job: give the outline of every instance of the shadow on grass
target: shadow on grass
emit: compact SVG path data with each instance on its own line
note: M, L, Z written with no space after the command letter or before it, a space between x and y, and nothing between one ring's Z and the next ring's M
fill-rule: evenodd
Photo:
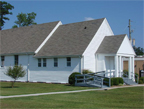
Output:
M1 88L12 88L11 86L1 86ZM19 87L19 86L13 86L13 88L20 88Z

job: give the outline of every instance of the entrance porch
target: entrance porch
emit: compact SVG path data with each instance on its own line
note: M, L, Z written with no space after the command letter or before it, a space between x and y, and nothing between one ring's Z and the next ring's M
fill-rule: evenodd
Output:
M124 58L128 58L128 75L124 75L129 79L133 79L131 80L135 81L135 77L134 66L134 55L128 55L112 54L96 54L96 72L103 71L105 71L106 74L104 75L107 77L122 77L124 76L123 69L123 62Z

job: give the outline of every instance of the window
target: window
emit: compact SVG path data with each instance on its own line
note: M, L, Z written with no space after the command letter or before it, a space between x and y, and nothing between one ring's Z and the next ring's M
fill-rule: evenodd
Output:
M38 59L38 67L41 67L41 59Z
M46 67L46 58L43 58L43 67Z
M54 67L58 67L58 58L54 58Z
M14 58L14 64L17 65L18 65L18 55L15 55Z
M4 63L5 57L3 56L1 56L1 67L4 67Z
M71 64L71 57L67 57L67 66L69 66L70 68Z

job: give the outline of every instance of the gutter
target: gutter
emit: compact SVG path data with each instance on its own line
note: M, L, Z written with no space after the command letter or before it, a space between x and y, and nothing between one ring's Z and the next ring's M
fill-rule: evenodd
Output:
M0 54L0 56L4 56L17 55L24 55L29 54L30 55L34 55L34 52L23 52L21 53L6 53Z

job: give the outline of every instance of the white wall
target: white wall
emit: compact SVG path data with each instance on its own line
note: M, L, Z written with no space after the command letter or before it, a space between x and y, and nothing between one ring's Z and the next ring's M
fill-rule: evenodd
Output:
M58 67L54 67L54 60L52 59L47 59L47 66L45 67L38 67L38 62L37 58L33 58L33 55L29 55L29 58L28 55L19 55L19 64L21 64L27 72L28 60L29 62L29 72L28 70L29 75L27 75L24 77L17 80L20 81L27 81L27 77L29 77L29 81L34 82L49 82L64 83L68 83L68 78L71 73L76 72L80 72L81 70L81 58L71 58L71 67L67 67L66 62L66 58L58 58ZM0 80L6 80L11 81L12 79L4 74L4 70L6 70L6 67L15 65L14 64L14 56L5 56L5 64L4 62L5 67L4 68L0 68Z
M106 19L105 19L101 25L97 32L88 46L83 54L84 58L84 69L88 69L94 72L96 71L96 65L95 54L97 50L105 36L112 35L113 35L113 33Z
M132 55L135 55L135 53L131 44L130 43L129 38L128 40L127 34L123 41L117 53L117 54L121 54L124 55L122 54L128 55L126 54L130 55L128 54Z
M14 65L14 56L5 56L4 67L0 67L0 80L5 80L10 81L14 80L8 76L7 76L4 74L9 66L13 67ZM19 59L19 65L22 64L25 71L27 70L26 61L26 56L21 56L20 54ZM19 79L19 81L26 81L27 79L27 75L26 73L25 77Z
M96 57L97 55L96 68L97 73L98 72L103 71L107 72L111 72L115 71L115 67L114 56L113 54L97 54ZM108 74L105 76L110 76L110 74ZM113 75L112 73L111 75Z

